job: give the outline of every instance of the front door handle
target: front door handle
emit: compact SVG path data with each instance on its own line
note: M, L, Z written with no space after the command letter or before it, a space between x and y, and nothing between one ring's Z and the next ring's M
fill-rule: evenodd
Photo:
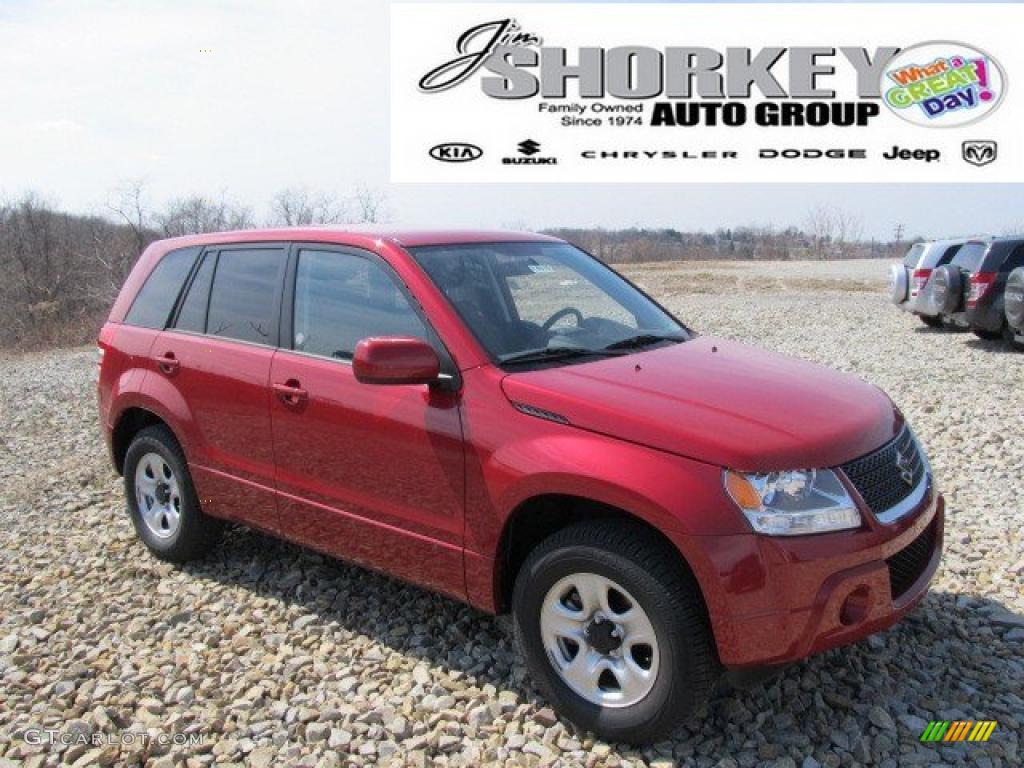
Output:
M297 380L293 379L289 379L286 383L274 383L272 386L279 399L286 405L293 406L300 406L308 400L308 392L302 388Z
M172 375L178 372L180 368L180 361L177 360L173 352L168 351L162 355L153 357L153 360L161 371L167 375Z

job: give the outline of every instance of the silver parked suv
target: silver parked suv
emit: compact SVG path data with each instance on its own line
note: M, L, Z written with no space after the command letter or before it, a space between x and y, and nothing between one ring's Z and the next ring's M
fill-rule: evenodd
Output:
M942 319L937 312L930 311L926 301L926 288L934 270L951 262L960 248L967 241L964 239L927 241L912 245L905 255L902 262L891 265L889 287L891 300L897 306L905 311L909 311L919 316L923 323L932 327L941 327Z

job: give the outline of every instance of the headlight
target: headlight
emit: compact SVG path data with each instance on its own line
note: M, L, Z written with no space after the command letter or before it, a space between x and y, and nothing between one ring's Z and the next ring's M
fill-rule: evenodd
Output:
M819 533L860 527L862 521L860 513L836 474L832 470L820 469L747 474L726 470L723 479L726 491L747 518L756 532L768 535L787 536Z

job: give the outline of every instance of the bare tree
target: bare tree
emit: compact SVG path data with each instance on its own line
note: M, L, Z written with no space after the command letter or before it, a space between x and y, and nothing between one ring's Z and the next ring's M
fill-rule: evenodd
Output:
M833 209L833 220L835 224L835 238L838 244L840 252L843 258L850 258L857 254L863 235L863 220L857 214L841 209Z
M140 254L152 239L152 213L146 202L145 179L141 178L123 180L114 190L106 205L107 209L128 226L131 231L135 241L135 251Z
M230 202L224 199L216 200L197 196L172 200L163 211L156 216L163 237L175 237L194 234L254 228L255 225L251 210L247 207Z
M328 194L311 190L306 186L285 188L276 194L270 205L271 210L267 225L274 226L301 226L335 224L346 220L346 207L343 202Z
M355 221L359 223L380 223L388 220L387 197L383 191L359 184L353 196Z
M826 258L829 246L835 235L836 226L832 210L825 206L818 204L811 208L805 220L805 225L810 241L810 251L814 259L822 259Z

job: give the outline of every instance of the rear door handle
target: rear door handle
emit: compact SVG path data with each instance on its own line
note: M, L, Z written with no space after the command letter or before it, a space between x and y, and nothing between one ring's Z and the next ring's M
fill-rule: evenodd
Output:
M291 379L284 383L274 383L272 386L274 391L282 402L287 405L296 406L303 404L308 400L308 392L302 388L297 380Z
M172 375L180 370L180 361L177 360L173 352L167 352L160 356L155 356L153 359L160 370L167 375Z

